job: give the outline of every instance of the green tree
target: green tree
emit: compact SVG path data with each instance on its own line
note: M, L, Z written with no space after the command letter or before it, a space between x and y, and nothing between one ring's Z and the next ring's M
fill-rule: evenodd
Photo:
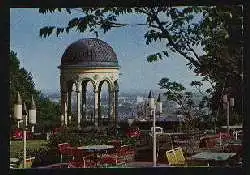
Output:
M225 116L223 113L221 99L223 94L228 94L233 97L235 97L235 106L234 111L240 115L242 115L242 60L242 43L243 39L242 26L242 6L221 6L217 7L213 7L208 9L205 15L209 18L205 18L203 24L200 28L200 32L203 36L204 48L206 55L201 56L201 66L196 69L195 68L195 72L204 76L203 80L211 82L211 89L208 89L208 92L212 95L210 99L210 106L213 110L213 115L218 117L221 116L220 120L224 120ZM238 122L242 121L242 117L238 116Z
M47 98L39 91L35 89L35 85L33 81L31 72L26 72L28 71L24 68L20 68L20 63L17 57L17 53L11 50L10 53L10 101L9 99L10 107L10 113L13 114L13 110L17 94L17 92L19 92L21 96L23 101L26 102L28 109L31 103L31 96L33 96L36 103L37 113L37 122L38 127L43 128L43 129L50 128L60 123L59 115L60 117L60 111L59 104L52 102ZM12 116L12 118L11 122L13 128L15 125L15 123Z
M13 109L15 100L16 99L17 91L19 91L20 95L21 95L23 100L28 104L30 104L31 100L31 96L33 95L35 100L37 101L39 97L40 92L35 90L35 85L32 79L32 77L31 73L26 71L24 68L20 68L20 63L17 57L17 55L14 51L10 51L10 102L9 100L11 109L10 112L13 113Z
M203 118L207 115L203 108L206 106L196 104L194 101L193 93L185 90L187 89L181 84L174 81L171 81L167 78L162 78L159 83L160 89L164 89L167 91L163 94L166 95L168 100L171 101L175 101L178 106L178 113L183 115L184 116L184 120L187 131L191 131L190 130L198 127L198 120L199 122L201 118ZM201 103L203 102L202 100Z

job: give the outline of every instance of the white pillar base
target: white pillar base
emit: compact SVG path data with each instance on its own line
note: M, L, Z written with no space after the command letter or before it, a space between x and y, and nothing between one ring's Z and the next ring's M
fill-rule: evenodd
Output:
M31 129L32 133L34 133L34 126L32 126Z
M71 124L71 116L69 114L68 118L69 120L69 124Z

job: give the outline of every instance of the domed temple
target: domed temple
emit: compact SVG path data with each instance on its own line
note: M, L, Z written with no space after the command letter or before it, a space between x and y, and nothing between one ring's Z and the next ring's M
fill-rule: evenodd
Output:
M61 118L61 125L67 126L69 121L71 117L71 103L73 87L74 85L76 87L77 99L77 125L80 130L81 126L81 123L86 120L86 101L87 83L91 82L94 88L94 122L95 126L99 126L100 117L100 98L101 88L104 82L106 81L108 85L109 101L109 113L108 115L110 120L115 126L117 123L117 114L118 93L119 89L118 85L119 67L117 57L111 46L110 46L105 42L101 40L94 38L86 38L77 41L68 46L63 55L61 59L61 64L58 68L60 69L61 102L61 109L62 113Z

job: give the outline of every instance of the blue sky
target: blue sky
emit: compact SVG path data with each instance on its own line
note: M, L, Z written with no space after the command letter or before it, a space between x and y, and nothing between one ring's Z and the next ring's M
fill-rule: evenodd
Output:
M71 15L65 13L45 14L40 14L37 9L32 9L10 9L10 49L16 51L22 67L31 72L37 89L44 91L55 92L59 92L60 87L59 76L59 69L56 67L59 66L61 57L65 49L73 42L82 38L96 37L94 35L87 33L84 34L72 31L68 34L63 34L58 37L55 34L47 38L39 38L39 29L47 25L56 25L60 24L64 27L72 17L72 15L77 17L81 14L76 11ZM145 44L144 34L146 30L146 26L137 26L133 25L127 27L114 29L105 34L99 34L99 39L100 39L108 43L113 48L117 55L119 63L121 67L120 71L122 74L119 79L120 91L123 92L133 92L138 91L145 92L150 89L159 89L158 83L161 78L167 77L174 81L182 83L186 88L190 89L189 83L193 80L200 80L201 78L196 76L192 71L188 70L185 59L181 56L177 54L171 54L171 58L164 58L163 60L153 63L148 63L146 60L146 56L160 51L164 48L164 43L159 43L148 45ZM121 17L122 21L130 24L143 23L146 19L142 16L129 15Z

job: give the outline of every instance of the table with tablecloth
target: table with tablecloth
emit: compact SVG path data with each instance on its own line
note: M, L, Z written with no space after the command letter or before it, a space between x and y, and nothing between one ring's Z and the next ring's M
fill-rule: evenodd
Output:
M78 147L78 149L82 149L87 151L89 152L93 152L94 154L95 159L94 160L96 164L97 167L98 161L98 157L101 157L103 153L105 153L108 151L106 150L112 149L115 147L112 145L87 145L85 146Z
M191 155L191 160L202 161L206 162L208 166L213 162L218 163L222 163L222 162L227 165L227 161L231 158L237 155L235 154L237 153L230 153L214 152L201 152L196 154L192 156Z

